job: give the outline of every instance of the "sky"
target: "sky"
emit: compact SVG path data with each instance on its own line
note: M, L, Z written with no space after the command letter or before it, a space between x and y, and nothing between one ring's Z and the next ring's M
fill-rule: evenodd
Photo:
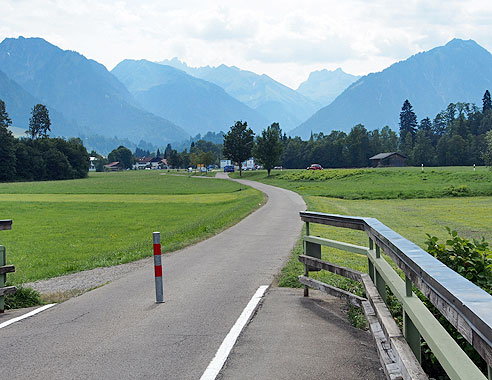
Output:
M41 37L63 49L74 50L105 65L110 70L123 59L147 59L155 62L176 57L193 67L225 64L267 75L294 89L314 70L342 68L345 72L361 75L382 70L392 64L419 52L443 45L453 38L473 39L488 50L492 52L492 0L447 1L343 0L302 0L261 0L237 1L199 0L162 1L150 0L1 0L0 40L9 37Z

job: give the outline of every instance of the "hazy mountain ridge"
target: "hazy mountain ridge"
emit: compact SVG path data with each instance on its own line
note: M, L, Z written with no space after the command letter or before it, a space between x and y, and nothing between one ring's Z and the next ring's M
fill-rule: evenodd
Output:
M152 141L168 142L186 139L190 135L182 129L168 120L139 109L137 103L127 89L102 65L75 52L60 49L40 38L20 38L16 39L6 38L0 45L0 69L35 97L39 99L49 107L54 107L70 120L75 120L79 126L78 133L86 135L96 133L107 136L116 136L138 142L142 139Z
M207 66L196 68L190 67L176 58L158 63L172 66L181 70L185 71L189 74L213 83L221 87L229 94L250 107L260 112L267 119L268 123L279 122L283 130L288 130L310 117L321 105L290 88L274 80L265 74L261 75L232 66L221 65L216 67Z
M324 106L328 105L352 83L361 78L361 76L352 75L344 72L340 67L335 70L331 71L325 69L311 72L307 80L301 83L297 89L297 91L306 97L311 99Z
M199 133L203 134L209 131L217 132L228 130L237 120L245 120L257 133L267 126L267 120L260 114L226 93L222 88L210 82L192 76L183 71L173 67L144 60L123 60L111 71L131 92L142 107L154 114L167 117L185 128L188 133L195 135Z
M8 77L4 72L0 71L0 97L5 103L7 112L12 122L12 126L24 131L28 129L32 108L37 104L42 102L32 95L16 82ZM74 136L77 132L78 126L74 123L65 119L63 115L53 108L49 106L50 118L52 123L51 128L53 134L64 136Z
M479 104L486 89L492 89L492 54L472 40L454 39L445 45L412 56L406 60L395 63L383 71L366 75L351 85L329 105L321 109L308 120L290 132L291 135L298 135L305 138L312 132L328 132L332 130L349 131L355 124L362 123L369 129L381 128L387 125L397 131L400 110L405 99L409 99L419 119L427 117L432 118L451 102L469 102Z

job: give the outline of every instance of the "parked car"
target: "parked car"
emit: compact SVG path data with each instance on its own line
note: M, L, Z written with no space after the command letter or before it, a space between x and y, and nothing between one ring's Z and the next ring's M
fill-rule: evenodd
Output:
M317 164L311 164L308 168L307 166L307 170L321 170L323 169L321 165Z
M234 172L234 166L232 165L228 165L224 166L224 172Z

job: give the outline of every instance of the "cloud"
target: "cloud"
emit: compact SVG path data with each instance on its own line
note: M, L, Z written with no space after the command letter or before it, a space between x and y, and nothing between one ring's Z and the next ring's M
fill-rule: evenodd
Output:
M294 87L308 76L309 70L340 67L357 75L384 69L387 65L419 52L445 43L454 37L474 39L487 49L492 50L492 36L489 31L492 18L492 3L488 0L450 1L426 0L411 0L396 3L392 0L349 0L342 2L334 0L307 0L300 4L298 0L231 0L227 2L220 0L182 0L178 2L158 2L149 0L3 0L0 39L22 35L43 37L63 48L78 51L89 58L96 59L110 68L124 58L143 58L159 60L176 56L194 65L215 65L223 63L263 73L286 81Z

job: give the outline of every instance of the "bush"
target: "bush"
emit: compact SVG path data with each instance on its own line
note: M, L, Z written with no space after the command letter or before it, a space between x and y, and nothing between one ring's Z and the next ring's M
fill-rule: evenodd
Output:
M438 244L438 237L427 235L428 239L424 242L427 244L427 252L452 269L492 295L492 251L483 237L481 241L473 240L473 242L459 236L455 230L451 231L449 227L446 227L450 237L445 244Z
M5 297L5 309L16 309L20 308L36 306L42 304L39 292L31 288L22 286L17 288L17 290L14 294L10 294Z
M484 238L480 241L475 240L471 241L465 238L459 237L457 231L446 228L450 237L445 244L439 244L437 237L427 234L427 239L425 243L427 247L426 251L432 255L447 266L487 292L492 294L492 252ZM484 361L471 345L456 329L420 292L416 292L433 314L464 351L485 374L486 372L486 365ZM422 349L423 363L423 367L427 374L436 379L448 379L437 362L435 357L428 347L424 342Z

